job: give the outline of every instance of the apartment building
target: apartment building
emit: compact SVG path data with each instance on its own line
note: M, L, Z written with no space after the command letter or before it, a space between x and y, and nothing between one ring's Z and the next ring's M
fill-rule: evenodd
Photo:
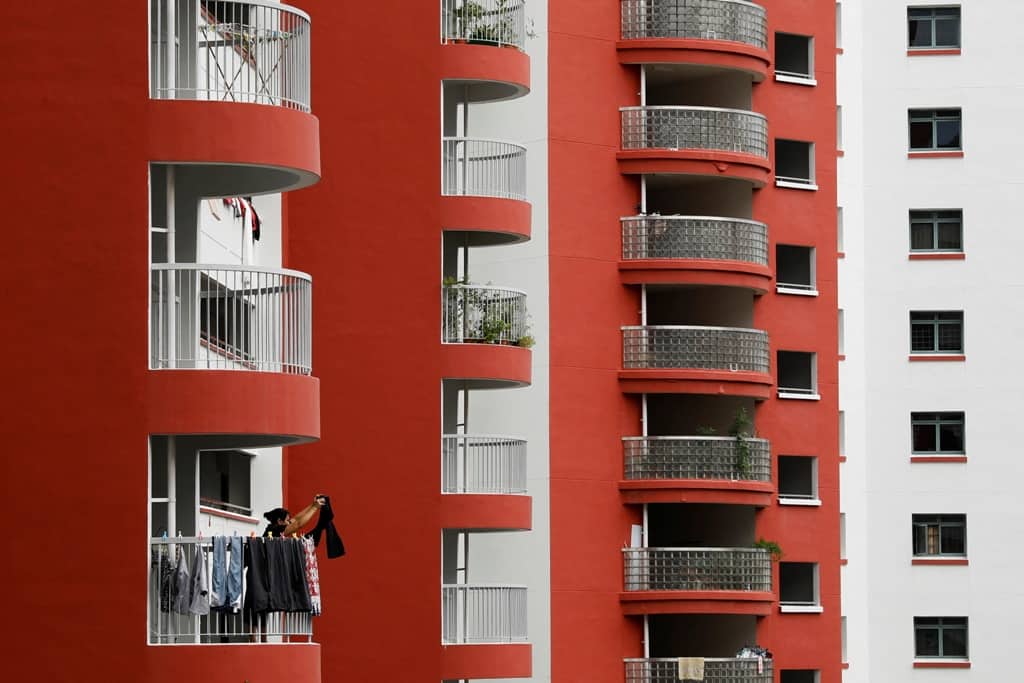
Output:
M1019 468L1005 428L1018 410L1017 374L1004 345L1017 326L1013 293L1020 280L1015 262L1014 199L1021 172L1015 160L1022 141L1007 127L1007 115L1020 109L1019 47L997 39L994 29L1023 17L1019 5L1002 2L910 2L840 2L836 8L843 52L837 59L844 157L839 160L839 203L841 210L840 304L844 329L840 382L845 439L841 469L846 561L843 573L846 681L908 680L985 681L1012 676L1014 648L1005 622L1017 609L1015 554L1004 535L1021 515L1011 487Z

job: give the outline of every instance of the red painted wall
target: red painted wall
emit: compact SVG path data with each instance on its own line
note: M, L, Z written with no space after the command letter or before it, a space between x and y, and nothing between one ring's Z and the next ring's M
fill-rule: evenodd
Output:
M313 17L313 108L321 122L322 182L289 198L291 265L312 274L314 286L314 374L321 379L322 442L289 450L287 501L300 506L315 492L330 493L348 556L321 562L320 575L326 609L315 625L316 639L323 644L324 681L423 681L440 679L440 308L440 105L438 3L380 0L371 4L307 0L297 3Z

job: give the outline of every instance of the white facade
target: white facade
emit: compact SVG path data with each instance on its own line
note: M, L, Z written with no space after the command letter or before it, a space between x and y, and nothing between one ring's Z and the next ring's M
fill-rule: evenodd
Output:
M1024 604L1018 585L1023 556L1005 536L1024 516L1015 482L1024 471L1010 429L1021 409L1020 370L1008 352L1023 323L1017 293L1024 282L1018 256L1024 236L1016 227L1016 189L1024 177L1018 158L1024 150L1024 138L1010 130L1024 104L1019 45L998 35L997 27L1024 21L1024 6L1004 0L966 0L958 5L920 1L846 0L841 3L841 54L837 59L844 156L839 162L839 202L842 208L842 258L839 269L845 336L840 381L847 461L841 471L847 565L843 570L843 602L846 619L846 682L893 681L991 681L1015 678L1017 643L1008 623ZM908 8L961 8L960 54L908 54ZM910 312L963 311L962 351L945 360L911 357ZM909 110L959 109L962 115L959 151L951 144L940 158L909 158ZM911 412L963 412L965 429L962 453L937 454L947 459L935 463L921 447L912 463ZM962 253L911 251L909 211L962 209ZM914 554L911 523L914 515L966 515L966 551L964 555ZM914 617L967 618L967 656L934 656L915 644ZM936 664L957 668L928 669Z

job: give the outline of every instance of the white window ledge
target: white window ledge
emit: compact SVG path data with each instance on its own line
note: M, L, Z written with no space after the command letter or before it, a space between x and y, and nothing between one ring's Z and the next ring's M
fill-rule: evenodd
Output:
M817 86L817 80L810 76L791 75L786 74L775 73L774 77L777 82L781 82L809 86Z
M793 287L789 287L783 284L777 284L776 292L780 294L814 297L820 296L816 289L806 289Z
M783 390L778 390L778 398L783 399L810 400L820 400L820 395L816 393L811 394L801 393L795 393L787 392Z
M780 496L778 500L779 505L797 506L816 507L820 507L822 503L821 499L793 498L788 498Z
M807 605L785 604L779 604L780 612L785 613L819 614L824 612L822 605Z
M776 179L775 183L776 187L784 188L797 189L809 191L818 191L818 186L813 183L803 183Z

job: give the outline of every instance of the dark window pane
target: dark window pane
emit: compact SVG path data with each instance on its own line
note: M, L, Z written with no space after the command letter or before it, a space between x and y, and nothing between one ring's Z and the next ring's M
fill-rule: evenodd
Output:
M909 45L912 47L926 47L931 46L932 42L931 35L931 22L926 20L912 20L909 21Z
M911 223L911 249L916 250L929 250L934 248L933 241L933 227L931 223Z
M942 148L960 148L961 144L960 136L961 128L960 121L938 121L936 125L937 131L937 147Z
M911 325L911 351L921 351L925 352L935 350L934 331L934 326L930 323L915 323Z
M938 320L944 320L962 322L962 312L951 311L949 312L939 312L935 314L926 314L924 315L934 316Z
M962 350L962 340L961 325L958 324L954 325L944 324L939 327L938 351L942 351L957 352Z
M944 424L939 426L939 447L941 451L958 453L963 452L964 447L963 428L963 424Z
M932 122L912 122L910 125L910 144L912 149L931 149L933 145L932 138Z
M934 628L917 628L915 634L915 654L920 657L923 656L939 656L938 630Z
M961 227L959 223L943 223L938 226L938 241L937 248L945 250L958 250L962 248L961 237Z
M944 526L941 530L941 552L947 554L965 554L965 529L960 526Z
M943 631L942 655L946 657L966 657L967 653L967 633L966 629L954 628L945 628Z
M914 425L912 429L913 437L912 442L913 452L933 452L937 450L936 433L935 425Z
M959 47L959 19L940 19L935 22L935 47L951 48Z

